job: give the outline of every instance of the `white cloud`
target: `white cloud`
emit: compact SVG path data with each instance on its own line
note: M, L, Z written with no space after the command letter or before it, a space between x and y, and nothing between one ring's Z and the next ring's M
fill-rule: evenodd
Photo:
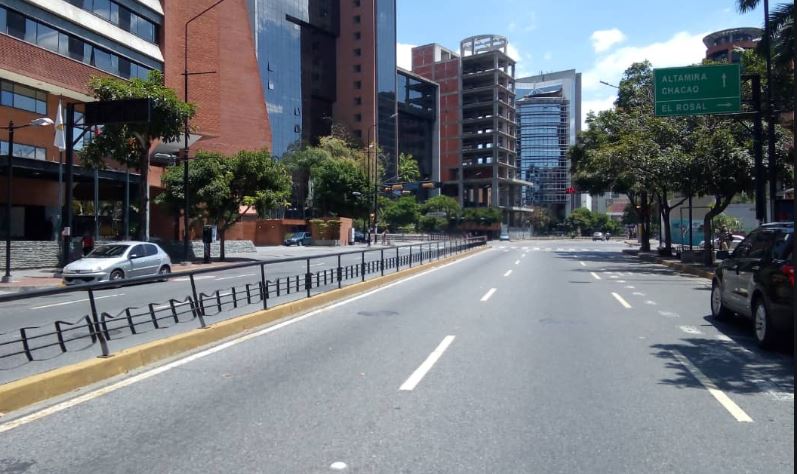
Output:
M627 40L625 34L617 28L613 28L608 30L599 30L593 32L590 38L595 52L600 53L605 52L615 45Z
M416 47L417 45L401 43L397 43L396 48L397 62L397 66L407 70L412 70L412 59L411 52L412 48Z
M586 124L585 122L587 114L591 111L597 113L604 110L608 110L614 108L614 102L616 98L616 94L610 94L591 99L592 100L582 100L581 108L582 120L582 130L586 129Z
M507 44L507 55L509 56L516 61L520 61L523 57L518 49L510 42L508 43Z
M551 60L552 58L552 54L550 51L546 51L543 56L543 59L547 61Z
M592 67L582 75L582 86L585 91L598 90L608 87L600 84L601 80L614 84L618 84L624 71L633 63L648 60L656 67L683 66L699 63L705 57L705 47L701 40L707 33L691 34L687 32L679 32L666 41L639 46L628 46L620 48L606 55L600 55Z

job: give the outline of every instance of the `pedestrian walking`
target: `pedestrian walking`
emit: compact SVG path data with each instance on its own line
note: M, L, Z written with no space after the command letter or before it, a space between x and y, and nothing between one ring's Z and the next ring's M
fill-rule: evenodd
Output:
M83 256L87 255L93 250L94 246L94 240L90 233L86 232L83 237L81 241L82 244Z

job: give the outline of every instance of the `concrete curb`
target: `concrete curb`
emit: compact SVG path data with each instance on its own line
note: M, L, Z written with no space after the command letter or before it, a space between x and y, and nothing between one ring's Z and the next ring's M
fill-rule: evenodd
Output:
M327 292L304 299L212 324L205 329L197 329L123 350L105 358L96 358L0 385L0 416L45 400L50 399L157 362L231 338L281 320L292 319L312 310L323 308L341 299L359 294L385 285L401 279L460 259L488 248L484 246L449 257Z

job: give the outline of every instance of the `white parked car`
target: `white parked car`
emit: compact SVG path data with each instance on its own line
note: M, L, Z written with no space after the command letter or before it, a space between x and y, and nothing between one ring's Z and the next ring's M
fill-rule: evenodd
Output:
M170 258L163 249L156 244L147 242L128 241L104 244L97 247L86 256L65 266L62 271L63 282L68 285L106 281L150 275L167 274L171 272L171 263Z

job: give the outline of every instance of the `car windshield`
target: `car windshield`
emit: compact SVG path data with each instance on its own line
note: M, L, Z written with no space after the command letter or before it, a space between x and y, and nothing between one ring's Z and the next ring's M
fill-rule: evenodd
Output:
M305 234L304 232L295 232L297 233L293 233L290 238L295 238L293 239L299 238L303 238Z
M117 244L115 245L103 245L98 247L93 251L86 256L86 258L109 258L122 256L125 252L130 246L126 245Z

